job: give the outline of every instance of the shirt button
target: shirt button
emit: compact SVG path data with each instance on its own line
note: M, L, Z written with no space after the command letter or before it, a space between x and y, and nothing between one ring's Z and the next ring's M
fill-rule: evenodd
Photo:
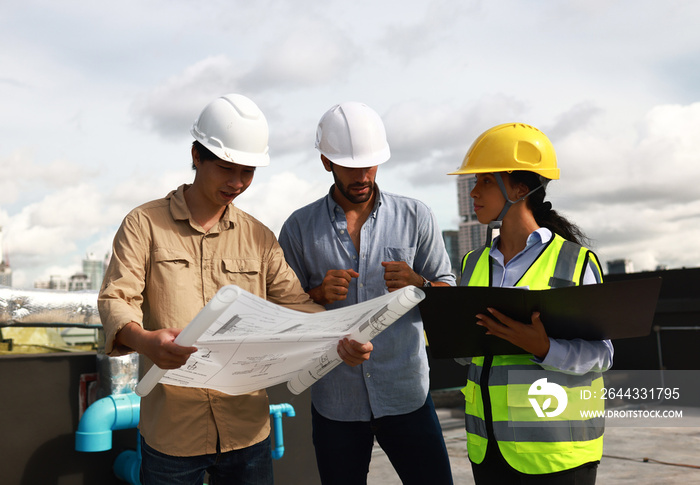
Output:
M371 374L369 372L367 373L366 374L366 378L370 378Z
M344 234L345 232L345 231L341 229L339 232L341 233L339 234Z
M360 289L361 288L364 286L361 282L359 285Z

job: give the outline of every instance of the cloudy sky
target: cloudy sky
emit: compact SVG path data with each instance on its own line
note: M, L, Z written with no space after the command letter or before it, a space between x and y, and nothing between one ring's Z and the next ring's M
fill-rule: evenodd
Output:
M271 166L259 169L252 186L236 203L277 232L291 211L325 194L331 182L313 147L317 119L332 105L346 100L364 101L384 117L393 158L379 169L378 182L384 190L417 197L431 205L443 230L458 228L456 179L445 174L459 166L474 137L495 124L516 121L532 124L547 133L557 149L562 179L550 185L549 200L587 232L602 261L630 258L636 270L700 266L700 28L700 3L692 0L478 1L421 0L355 1L124 0L113 2L26 0L0 6L0 221L16 287L32 287L34 280L77 272L86 253L106 254L121 219L130 209L191 180L189 127L207 102L227 92L239 92L255 100L269 119Z

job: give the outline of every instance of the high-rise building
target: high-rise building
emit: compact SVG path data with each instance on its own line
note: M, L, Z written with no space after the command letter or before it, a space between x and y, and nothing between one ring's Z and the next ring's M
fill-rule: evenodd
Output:
M462 220L459 226L459 253L463 255L472 250L484 245L487 232L487 226L479 222L473 208L473 203L470 194L475 185L476 181L474 175L468 174L457 175L458 212Z
M95 290L99 290L104 277L105 267L105 260L99 258L93 253L88 253L82 262L83 274L87 276L87 281L82 280L85 285L84 289Z
M0 227L0 286L5 286L12 287L12 269L10 268L9 261L6 254L3 243L3 238L2 227Z
M633 263L631 260L625 259L615 259L617 260L608 261L607 266L608 274L626 274L634 272Z
M83 272L78 272L72 275L68 278L58 275L51 275L49 281L34 281L34 287L38 289L48 289L70 291L99 290L103 279L108 258L101 259L96 257L94 253L88 253L82 263Z

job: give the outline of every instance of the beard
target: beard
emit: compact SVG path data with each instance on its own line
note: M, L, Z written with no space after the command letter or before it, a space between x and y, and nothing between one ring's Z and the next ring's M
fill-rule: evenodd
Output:
M343 196L345 198L353 204L357 204L366 202L372 198L375 190L375 185L373 182L361 183L354 183L347 186L343 185L333 173L335 186ZM360 189L366 187L369 189L366 193L354 195L350 191L354 189Z

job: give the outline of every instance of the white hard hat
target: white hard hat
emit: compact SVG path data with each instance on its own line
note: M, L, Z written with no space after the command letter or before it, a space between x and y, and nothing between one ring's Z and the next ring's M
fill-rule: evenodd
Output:
M259 167L269 165L268 142L268 124L262 112L252 100L240 94L228 94L216 99L206 106L194 123L190 131L194 138L216 155L220 159L242 165Z
M379 165L387 161L390 157L390 151L383 122L378 114L365 104L357 102L345 102L334 106L324 114L318 124L315 147L327 158L335 164L350 168L361 168Z

